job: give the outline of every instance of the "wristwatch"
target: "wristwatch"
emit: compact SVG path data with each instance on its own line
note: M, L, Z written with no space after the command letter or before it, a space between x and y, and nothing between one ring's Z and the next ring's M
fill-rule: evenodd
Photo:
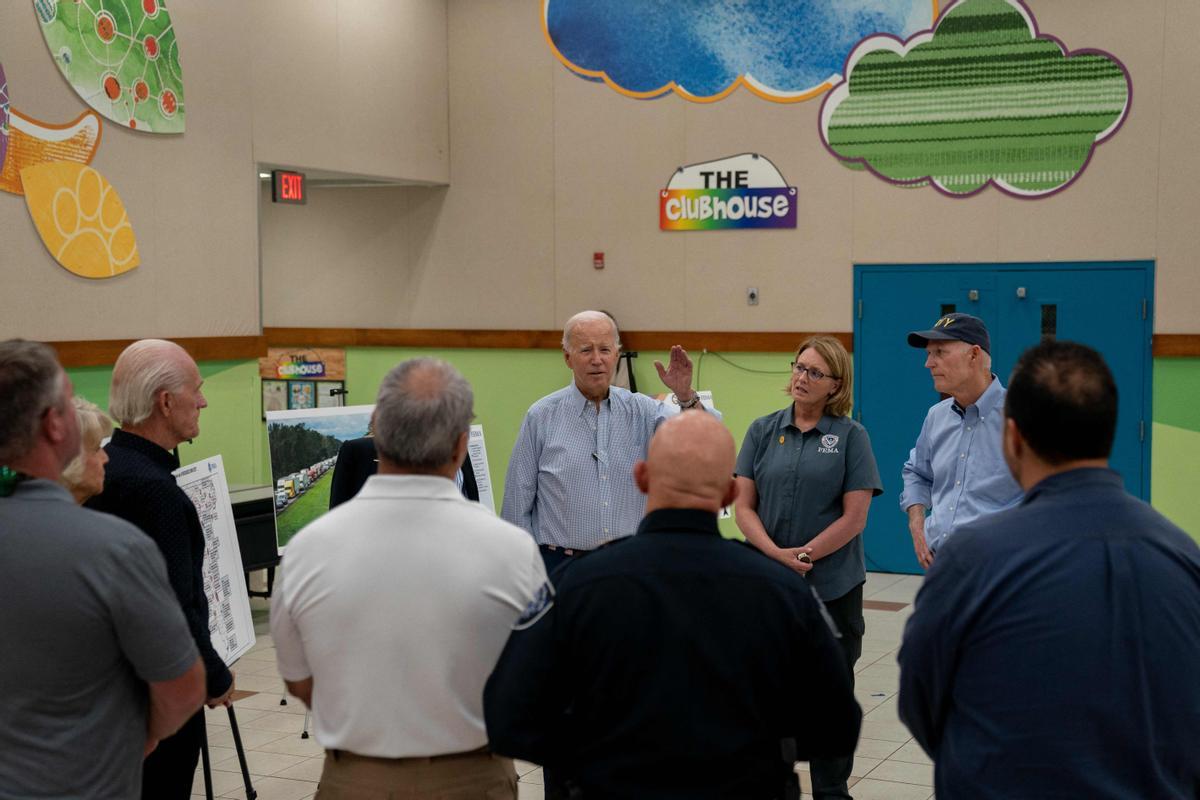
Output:
M696 407L701 404L699 394L697 391L693 396L692 400L687 403L683 403L679 401L677 395L673 394L672 397L679 406L681 410L688 410Z

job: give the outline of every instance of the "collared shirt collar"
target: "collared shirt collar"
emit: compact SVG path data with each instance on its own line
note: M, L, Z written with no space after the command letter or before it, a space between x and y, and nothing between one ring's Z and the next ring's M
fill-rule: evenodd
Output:
M1003 388L997 376L993 373L989 385L973 405L978 409L981 418L985 417L995 409L999 403ZM965 409L954 399L951 404L952 410L960 417L964 417Z
M578 405L580 416L591 407L594 406L593 402L582 393L573 379L569 387L574 393L573 398L573 402ZM609 405L610 410L614 405L622 408L624 401L618 392L614 391L615 387L609 386L608 396L602 401Z
M12 497L23 500L61 500L74 503L74 498L66 488L57 482L42 478L34 478L30 477L18 484Z
M369 477L355 499L422 499L466 501L453 480L439 475L378 474Z
M144 455L156 463L170 471L178 469L180 465L179 459L172 452L149 440L136 434L130 433L118 428L113 432L111 443L117 446L124 447Z
M788 427L798 430L794 423L794 404L788 406L777 413L776 427L776 431L780 433L784 433ZM814 427L817 431L823 435L829 433L835 421L835 417L828 414L823 414Z
M718 526L716 513L700 509L671 509L659 509L646 514L639 526L638 533L675 532L720 535Z
M1100 485L1123 490L1123 480L1118 472L1108 467L1080 467L1046 477L1029 489L1024 498L1023 504L1027 504L1040 494L1074 490L1085 485Z

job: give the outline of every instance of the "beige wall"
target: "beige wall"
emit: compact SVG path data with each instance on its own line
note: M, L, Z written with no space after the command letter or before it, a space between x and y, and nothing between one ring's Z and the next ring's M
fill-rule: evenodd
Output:
M243 91L257 37L244 20L242 3L227 1L172 4L169 9L179 35L187 117L187 133L175 136L141 134L104 121L101 143L93 164L115 187L127 207L141 254L141 265L129 273L99 282L76 277L57 265L40 241L21 196L0 194L0 338L12 336L57 340L166 336L248 335L258 333L258 295L255 179L252 171L250 91ZM13 106L35 118L58 124L74 119L87 108L61 76L48 52L30 3L0 3L0 53Z
M554 60L542 36L539 3L507 0L450 0L448 19L451 181L443 196L422 205L420 221L395 206L397 230L430 230L417 255L396 256L382 286L385 295L401 285L406 295L384 310L370 290L343 300L342 325L389 318L406 327L553 328L582 306L605 307L630 329L850 330L853 264L877 262L978 262L1157 259L1157 331L1200 331L1200 316L1192 310L1200 293L1200 274L1191 261L1200 206L1200 159L1193 150L1200 109L1200 62L1190 38L1200 27L1200 4L1179 0L1130 4L1113 0L1058 0L1033 3L1041 30L1059 36L1070 48L1106 48L1129 66L1134 88L1132 111L1118 134L1100 147L1084 175L1066 192L1038 201L1015 199L991 189L969 199L950 199L930 189L902 189L841 167L822 147L817 130L820 102L774 105L741 90L715 104L693 104L673 95L652 101L635 101L571 74ZM656 194L677 166L748 151L766 154L801 194L795 231L659 232ZM349 285L372 281L380 265L350 259L339 272ZM760 306L747 307L744 291L751 285L760 288ZM592 253L606 252L607 269L592 269Z
M446 183L449 177L446 0L257 0L250 4L255 35L253 51L254 157L260 163L329 170L376 177Z
M241 2L217 1L173 6L182 47L190 128L183 137L151 137L107 126L96 164L123 194L139 237L144 265L127 276L95 284L67 274L45 254L19 197L0 196L0 333L53 339L248 334L259 327L256 161L450 185L446 188L312 189L309 207L262 208L263 320L268 325L506 328L554 328L581 306L606 306L630 329L850 330L853 263L1156 258L1156 331L1200 332L1200 271L1193 265L1200 203L1200 159L1193 150L1200 117L1200 58L1190 40L1200 27L1200 5L1190 0L1033 0L1040 27L1074 47L1105 48L1123 60L1134 77L1130 118L1070 189L1046 200L1022 201L991 191L957 201L928 190L903 190L841 167L822 148L816 128L820 102L774 105L741 90L721 102L702 106L673 97L634 101L572 75L554 60L541 34L541 2L523 0L260 0L248 22ZM660 233L656 194L676 166L756 150L770 158L801 194L797 230ZM26 4L0 8L0 51L16 107L48 120L73 119L83 107L54 69ZM745 287L760 288L760 306L745 305ZM607 269L591 269L596 250L607 253Z

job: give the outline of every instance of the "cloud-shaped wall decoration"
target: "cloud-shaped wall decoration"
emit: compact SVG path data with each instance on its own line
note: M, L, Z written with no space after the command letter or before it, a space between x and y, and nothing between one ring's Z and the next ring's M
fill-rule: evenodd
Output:
M767 0L664 2L653 0L543 0L543 31L556 57L576 74L591 79L601 79L621 94L642 99L658 97L672 90L691 101L710 102L724 98L741 84L769 101L794 102L815 97L838 80L845 57L857 41L876 33L906 36L930 26L937 13L937 0Z
M969 196L993 183L1005 192L1024 197L1042 197L1065 188L1084 170L1096 145L1112 135L1127 116L1132 92L1128 71L1113 55L1097 50L1069 51L1059 39L1038 32L1033 16L1019 0L962 0L947 9L934 28L903 42L889 36L873 37L857 45L846 64L846 80L827 95L821 113L821 134L827 147L840 159L856 162L888 181L905 185L929 182L949 196Z
M140 263L136 240L124 206L117 192L99 172L85 165L66 162L53 162L27 167L21 174L27 207L43 243L58 262L72 273L87 278L109 278L132 269Z
M182 133L185 126L183 86L177 39L164 0L105 0L101 2L81 2L77 0L32 0L45 40L56 65L80 97L102 115L124 126L141 131L155 133Z

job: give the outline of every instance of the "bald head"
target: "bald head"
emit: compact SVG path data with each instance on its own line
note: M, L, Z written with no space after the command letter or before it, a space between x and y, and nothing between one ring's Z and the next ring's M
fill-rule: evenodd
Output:
M736 491L733 477L735 450L733 437L721 422L703 411L687 411L663 423L651 441L646 461L635 465L635 478L639 487L647 496L647 512L663 508L700 509L715 512L733 501Z

